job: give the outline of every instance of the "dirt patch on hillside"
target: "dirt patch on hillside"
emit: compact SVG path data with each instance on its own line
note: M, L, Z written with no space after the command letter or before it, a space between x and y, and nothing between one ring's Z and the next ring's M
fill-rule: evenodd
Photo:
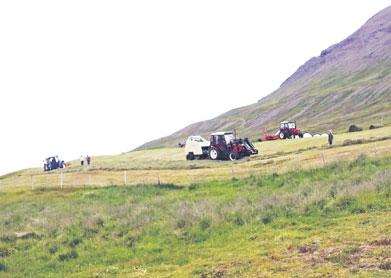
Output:
M205 272L200 275L201 278L215 278L234 277L241 277L243 273L245 273L249 270L251 266L251 262L249 261L239 262L235 261L230 263L217 265L214 269L208 272Z
M364 244L340 248L336 247L323 248L319 248L316 246L300 246L297 250L298 254L303 257L310 265L314 266L320 264L332 263L340 265L345 268L349 269L353 273L357 273L363 270L376 271L387 271L391 270L391 238L383 238L371 242L368 244Z
M371 242L371 245L378 246L391 246L391 238L383 238L385 239L376 240Z

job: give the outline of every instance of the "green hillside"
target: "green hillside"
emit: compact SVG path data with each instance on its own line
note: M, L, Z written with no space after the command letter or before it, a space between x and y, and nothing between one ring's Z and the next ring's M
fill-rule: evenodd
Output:
M295 140L286 140L258 143L261 154L252 158L235 162L186 161L181 148L164 148L129 153L117 156L93 157L94 167L80 168L75 160L67 170L43 174L41 169L26 169L0 177L0 277L320 277L388 277L391 269L390 237L391 199L391 126L357 133L335 134L335 146L329 147L324 137ZM128 172L128 186L123 183L124 171ZM64 181L63 188L58 187L61 175Z
M0 277L271 277L317 277L332 276L387 277L391 268L390 244L391 190L390 178L391 161L389 157L373 159L362 156L349 163L340 162L322 168L238 179L199 183L179 187L174 184L68 189L63 190L43 189L4 192L0 194Z
M297 120L299 127L308 132L321 133L331 129L341 132L347 130L349 125L356 124L366 128L372 124L391 124L391 7L388 7L374 16L357 31L341 42L326 49L317 57L312 58L304 64L274 92L254 104L232 110L211 120L196 123L188 126L171 135L145 144L138 149L165 146L174 146L179 142L183 142L189 135L200 134L206 136L215 131L236 129L240 135L257 139L261 137L265 128L275 132L280 121L291 119Z

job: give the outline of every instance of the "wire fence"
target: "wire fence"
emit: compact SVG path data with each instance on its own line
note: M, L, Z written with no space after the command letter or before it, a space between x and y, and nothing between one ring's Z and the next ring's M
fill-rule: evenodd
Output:
M45 188L58 188L60 189L76 187L95 187L100 186L121 185L144 184L151 184L160 183L159 176L154 177L146 176L142 179L138 178L135 179L131 177L133 171L102 171L104 170L96 171L90 171L70 172L59 170L40 174L22 175L6 179L0 180L0 189L19 188L28 188L32 189Z

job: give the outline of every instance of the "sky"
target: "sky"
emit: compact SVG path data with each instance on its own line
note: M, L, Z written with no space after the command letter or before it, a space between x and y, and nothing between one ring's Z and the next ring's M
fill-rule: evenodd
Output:
M28 167L40 167L45 157L56 155L65 160L77 159L82 155L110 155L129 151L145 142L168 135L194 122L210 119L231 109L253 103L273 91L303 63L329 46L342 40L355 31L377 12L391 4L391 0L341 1L282 0L268 1L150 1L82 1L27 1L0 1L0 174Z

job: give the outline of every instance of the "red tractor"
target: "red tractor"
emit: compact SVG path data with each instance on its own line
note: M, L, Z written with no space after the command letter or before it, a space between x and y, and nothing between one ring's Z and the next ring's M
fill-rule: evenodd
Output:
M237 139L232 132L220 132L211 134L209 153L209 158L212 160L236 160L251 155L258 154L258 151L247 138L241 139Z
M274 135L272 134L268 134L265 128L264 136L264 140L267 141L282 139L294 138L299 137L299 138L303 138L303 134L300 129L296 127L296 122L294 121L284 121L280 123L280 128Z
M296 121L284 121L280 123L280 128L279 135L280 139L294 138L296 137L303 138L303 134L300 130L300 129L296 127Z

